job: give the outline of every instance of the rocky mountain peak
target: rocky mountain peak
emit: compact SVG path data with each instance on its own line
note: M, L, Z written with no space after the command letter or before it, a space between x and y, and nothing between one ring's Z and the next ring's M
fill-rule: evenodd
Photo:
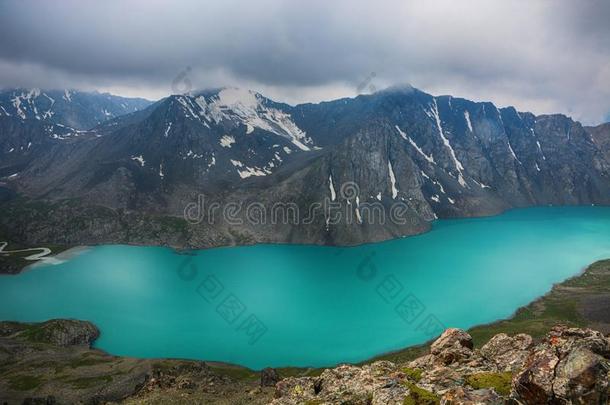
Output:
M110 119L142 109L151 104L150 101L138 98L128 98L116 96L107 93L87 92L70 89L61 89L17 88L0 91L0 116L10 116L24 120L33 119L56 124L61 124L79 130L86 130Z

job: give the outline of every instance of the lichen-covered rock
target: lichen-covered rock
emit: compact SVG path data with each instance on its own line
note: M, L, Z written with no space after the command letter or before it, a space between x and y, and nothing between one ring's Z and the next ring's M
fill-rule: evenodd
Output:
M276 384L275 395L276 399L271 403L279 405L286 405L301 404L307 401L312 401L315 397L316 393L315 380L309 377L302 377L298 378L290 377L281 380Z
M561 357L565 356L569 352L577 347L583 347L588 349L592 352L602 356L606 358L610 358L610 342L606 339L602 333L591 329L571 328L563 325L559 325L552 328L545 338L545 342L554 347L555 347Z
M602 404L608 402L608 378L610 353L607 340L601 333L588 329L570 328L563 326L553 328L545 338L527 358L523 367L515 376L512 383L511 397L521 403L527 405L552 403L579 404Z
M464 385L464 375L458 372L453 368L443 366L439 366L423 373L418 385L432 392L441 394L453 387Z
M533 341L532 337L526 334L519 334L512 337L504 333L501 333L491 338L480 350L481 356L490 362L496 365L498 371L516 371L522 367L530 352L529 349L533 346Z
M545 345L537 348L526 360L524 367L514 378L512 384L512 396L518 399L525 404L547 404L553 397L553 383L555 368L559 362L559 358L551 347Z
M432 345L430 353L400 367L390 362L382 361L360 367L351 365L344 365L323 371L319 377L288 378L277 383L274 405L319 404L360 404L364 405L399 404L422 404L471 405L498 405L507 403L525 405L554 404L608 404L608 397L610 368L609 361L609 341L602 334L588 329L560 327L554 327L541 342L534 346L531 336L522 334L511 337L505 334L496 335L479 350L473 350L471 337L465 332L458 329L448 329Z
M555 378L553 385L553 390L556 397L568 403L602 404L608 402L608 380L607 376L610 369L607 362L603 357L598 355L583 347L579 347L568 353L566 357L561 360L556 369Z
M443 395L440 401L440 405L501 405L505 403L504 399L497 394L493 389L485 389L473 390L462 387L454 387Z
M449 328L433 343L432 343L430 351L435 358L437 360L446 365L465 359L471 356L473 347L472 337L463 330L455 328Z
M340 403L360 404L364 405L401 404L409 393L408 387L404 384L405 376L393 363L383 361L360 367L349 365L342 365L332 369L327 369L318 377L291 378L285 379L276 384L276 398L272 403L276 405L289 405L310 402L331 404Z

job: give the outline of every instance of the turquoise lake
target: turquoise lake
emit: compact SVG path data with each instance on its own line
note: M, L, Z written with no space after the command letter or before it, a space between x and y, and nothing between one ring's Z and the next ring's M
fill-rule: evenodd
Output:
M436 221L431 233L350 248L291 245L265 245L217 248L180 255L168 248L112 245L90 248L60 264L39 264L16 276L0 276L0 320L39 321L54 318L75 318L93 321L102 331L96 346L113 354L138 357L167 357L224 361L258 369L268 366L327 366L342 362L356 362L392 350L427 341L445 327L465 328L511 316L516 309L548 291L555 283L577 274L596 259L610 258L610 207L544 207L514 210L495 217Z

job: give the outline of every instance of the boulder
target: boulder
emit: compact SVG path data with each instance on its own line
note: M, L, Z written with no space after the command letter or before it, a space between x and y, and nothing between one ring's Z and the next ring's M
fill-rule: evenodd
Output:
M542 404L546 403L575 404L600 404L608 402L608 380L610 352L607 339L600 333L590 329L570 328L563 326L557 326L552 329L526 360L521 370L514 376L512 384L511 397L523 404Z
M526 334L519 334L512 337L504 333L500 333L492 338L480 349L480 353L483 358L489 362L495 365L498 371L509 371L514 372L522 367L530 352L533 342L532 337Z
M315 380L309 377L301 377L297 378L293 377L289 377L281 380L276 385L273 404L280 404L285 405L300 404L307 401L312 401L315 397L316 393Z
M610 370L608 363L603 357L583 347L579 347L568 353L566 357L561 360L556 368L553 390L556 397L568 403L576 403L599 404L608 403L608 373Z
M280 381L280 378L276 370L272 368L266 368L261 371L261 379L260 384L262 387L269 386L275 386L278 381Z
M547 345L542 345L535 350L526 360L522 370L517 373L513 379L512 384L511 396L517 399L524 404L547 404L553 397L553 384L555 368L559 362L559 358L553 349Z
M577 347L582 347L586 348L592 352L606 358L610 358L610 342L606 339L602 333L591 329L571 328L563 325L559 325L552 328L545 338L545 342L557 349L559 355L562 357Z
M446 365L469 358L472 354L473 344L472 337L463 330L455 328L450 328L444 331L439 338L434 342L432 343L430 351L437 361Z

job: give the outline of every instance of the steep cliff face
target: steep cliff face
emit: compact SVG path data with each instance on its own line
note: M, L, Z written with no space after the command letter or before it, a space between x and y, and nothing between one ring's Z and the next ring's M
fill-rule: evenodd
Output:
M201 247L235 243L280 242L355 244L424 232L432 219L496 214L511 207L554 204L610 204L610 168L606 130L585 128L564 115L537 115L447 96L435 97L406 86L355 98L293 107L272 101L252 91L223 89L167 98L143 110L110 120L89 131L62 130L10 117L1 117L7 133L0 141L0 173L4 173L3 187L45 205L70 199L71 206L61 205L53 220L41 214L36 221L1 221L5 234L30 238L30 242L49 242L36 230L51 225L65 241L150 243L189 247ZM191 204L198 204L203 195L208 208L214 203L221 207L203 219L188 222L181 219ZM74 231L69 218L100 211L102 206L108 232L93 229L95 218ZM148 217L170 217L178 224L175 231L157 232L146 224ZM248 206L264 211L264 218L252 220ZM238 203L234 222L222 208ZM284 206L279 219L277 205Z
M586 127L587 130L591 135L595 143L600 149L604 154L606 160L610 161L610 123L606 123L595 127Z

